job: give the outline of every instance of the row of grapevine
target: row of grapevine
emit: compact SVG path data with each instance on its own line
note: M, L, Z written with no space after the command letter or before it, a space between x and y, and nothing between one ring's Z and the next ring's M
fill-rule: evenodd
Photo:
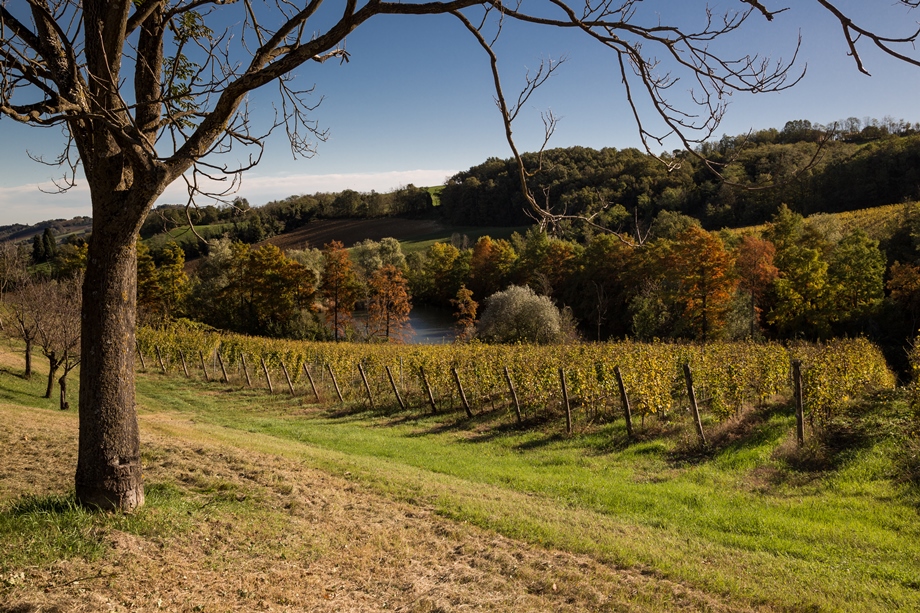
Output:
M178 373L182 359L207 363L214 377L223 361L230 375L242 383L247 362L249 378L257 380L262 368L279 378L283 368L294 386L307 387L307 371L312 373L326 400L337 396L331 380L333 374L346 401L367 401L368 392L358 367L364 370L371 396L381 404L398 405L389 377L407 402L419 408L430 404L428 389L438 410L457 409L461 406L453 368L462 379L466 395L474 411L510 407L510 395L503 369L508 369L526 418L557 411L561 406L559 367L565 371L570 400L583 421L605 421L622 415L614 368L618 366L635 415L665 414L686 404L687 394L682 371L684 363L692 367L698 401L718 420L736 413L746 404L759 404L776 395L791 394L790 364L793 359L802 361L806 412L813 424L822 424L839 404L864 392L894 386L894 379L878 349L864 339L840 340L825 344L730 343L688 344L622 342L547 346L464 344L446 346L382 345L307 342L218 333L174 326L166 329L139 329L137 336L139 353L150 356L158 353L164 369Z

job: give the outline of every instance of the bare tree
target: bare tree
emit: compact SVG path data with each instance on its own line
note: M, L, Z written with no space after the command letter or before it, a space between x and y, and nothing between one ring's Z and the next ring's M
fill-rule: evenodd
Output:
M75 481L78 500L88 504L130 510L144 502L134 393L135 237L154 202L173 181L185 181L191 207L197 194L228 199L241 173L258 163L268 132L284 130L295 154L310 156L326 135L313 118L312 88L295 85L291 71L309 62L347 61L346 35L379 16L453 15L487 54L509 145L518 161L522 186L535 217L544 225L554 223L557 216L535 197L511 133L519 109L558 64L549 62L531 76L514 102L508 103L502 89L494 43L509 19L536 28L560 28L579 32L613 56L642 139L648 149L673 134L688 147L713 135L724 113L727 96L735 91L756 93L783 90L798 79L788 63L775 63L754 54L726 58L718 54L715 40L735 34L751 21L772 20L777 11L756 0L736 0L738 9L718 15L701 3L699 27L666 21L687 16L687 9L669 14L645 9L642 0L565 1L475 0L416 1L348 0L341 2L270 0L257 4L251 0L23 0L0 4L0 114L33 126L63 126L69 142L57 162L69 171L60 188L72 186L78 161L91 191L93 223L83 295L79 454ZM838 17L860 68L858 43L866 41L901 60L918 34L883 38L858 27L826 0L814 0ZM270 84L278 88L277 116L264 133L255 132L245 105L247 93ZM217 156L241 148L250 153L239 166L230 166ZM678 96L680 78L692 84L686 97ZM552 134L556 119L546 115L546 138ZM236 24L217 32L216 24ZM648 105L654 121L641 112Z
M70 372L80 364L82 294L83 276L82 271L73 277L59 281L55 285L55 292L53 306L55 317L56 336L59 354L59 365L61 369L61 375L58 379L60 394L60 410L69 410L69 403L67 399L67 378Z
M49 360L49 371L44 398L51 398L57 374L60 368L64 371L58 380L61 390L61 410L68 408L66 397L67 374L80 363L80 328L82 273L74 277L60 280L50 280L34 283L28 295L32 302L31 307L37 330L37 342L44 356Z
M40 292L38 283L26 274L18 283L15 291L8 297L8 301L14 326L14 335L22 340L25 346L24 352L25 362L23 377L28 380L32 375L32 355L34 346L39 336L39 323L35 305L39 303L38 296Z
M7 296L7 292L15 287L28 277L27 269L26 257L22 249L15 243L11 241L6 241L0 244L0 303L4 302ZM4 329L2 315L0 315L0 330Z

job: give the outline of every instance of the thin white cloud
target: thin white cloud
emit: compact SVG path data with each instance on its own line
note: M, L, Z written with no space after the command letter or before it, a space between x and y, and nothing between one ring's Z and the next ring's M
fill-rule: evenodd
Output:
M68 191L61 193L51 193L57 189L52 182L38 184L34 183L0 188L0 225L7 225L16 223L29 224L51 219L69 219L73 217L91 214L89 189L85 182L80 182Z
M455 174L457 170L434 169L360 173L261 175L255 173L243 174L241 186L235 196L244 197L254 206L259 206L273 200L285 198L292 195L309 194L321 192L336 192L350 189L361 192L377 191L385 193L411 183L419 187L443 184L447 178ZM159 200L159 203L184 203L187 199L186 185L178 180L170 186ZM216 182L212 185L215 192L227 187Z
M254 206L259 206L268 202L294 195L341 191L351 189L361 192L377 191L385 193L410 183L420 187L439 185L458 171L442 169L426 170L416 170L358 173L303 174L271 176L252 173L244 175L237 195L245 198ZM67 218L91 214L90 193L85 181L78 181L77 185L69 191L59 194L45 193L56 190L52 183L33 183L14 186L0 187L0 226L17 223L30 224L50 219ZM170 185L157 204L186 202L187 194L184 182L178 181Z

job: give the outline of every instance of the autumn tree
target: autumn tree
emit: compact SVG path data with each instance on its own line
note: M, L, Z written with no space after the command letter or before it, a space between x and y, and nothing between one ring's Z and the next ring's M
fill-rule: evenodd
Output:
M408 324L411 305L407 281L401 270L392 264L386 264L373 272L368 282L368 298L367 302L368 318L368 340L379 338L387 342L404 342L411 329Z
M774 264L775 248L770 241L750 235L745 235L735 250L735 270L739 279L740 289L749 295L749 323L750 337L755 338L759 317L761 301L780 272Z
M887 283L887 288L890 292L891 299L899 306L901 310L908 318L910 330L915 331L920 323L920 266L912 264L906 264L896 261L889 270L889 279Z
M324 245L323 251L325 262L321 285L321 294L325 301L326 314L332 328L334 340L338 341L344 338L347 326L350 321L360 290L360 285L348 253L341 242L336 241Z
M454 316L456 319L457 333L456 340L462 342L470 340L474 336L475 332L476 319L479 305L473 298L473 292L462 285L456 296L451 302L455 309Z
M511 274L518 255L509 241L502 239L494 239L486 235L479 238L473 247L470 259L469 290L476 296L484 298L507 287L511 280Z
M448 306L451 300L469 275L469 250L462 251L448 242L438 242L431 245L416 262L416 267L410 267L409 273L413 296L431 304L442 306Z
M313 311L315 290L313 273L303 265L287 258L276 245L266 244L251 252L246 277L249 289L249 306L253 320L252 332L274 336L289 335L297 329L302 313Z
M93 224L84 289L79 448L75 481L77 499L86 504L130 510L144 503L134 385L134 339L136 320L136 239L149 211L170 183L185 181L191 201L209 190L208 179L234 178L259 161L265 134L252 128L246 104L250 93L265 86L277 87L281 101L273 127L287 132L294 153L309 156L326 134L314 121L310 86L295 86L291 74L309 62L347 61L344 39L364 24L399 17L450 16L471 36L491 74L498 106L529 212L546 228L566 214L543 206L534 193L513 137L512 124L533 93L560 64L548 61L529 75L518 97L506 97L498 70L497 43L509 20L535 29L558 28L578 33L614 58L613 65L647 148L674 132L687 148L715 134L730 93L778 91L796 82L786 63L770 63L749 50L734 57L719 54L713 40L732 36L757 19L773 20L775 13L756 0L737 0L740 10L716 19L709 7L701 7L702 24L688 24L686 12L633 11L635 3L588 5L573 2L525 3L496 0L459 0L424 2L358 1L254 4L204 0L25 0L0 6L0 114L27 125L63 127L68 142L59 160L71 171L79 164L91 194ZM840 22L851 53L861 70L861 43L915 64L908 50L915 37L875 37L838 11L831 0L816 0ZM681 74L695 85L682 99L674 85ZM215 190L210 195L227 198L237 184L231 179ZM215 157L244 149L238 165ZM552 134L556 119L546 116L547 137ZM648 108L661 130L650 124L643 110Z
M689 330L692 337L706 341L717 337L722 326L737 284L732 268L733 262L731 256L718 236L697 227L690 227L678 236L669 255L668 269L671 280L670 285L673 289L672 298L682 315L682 324Z

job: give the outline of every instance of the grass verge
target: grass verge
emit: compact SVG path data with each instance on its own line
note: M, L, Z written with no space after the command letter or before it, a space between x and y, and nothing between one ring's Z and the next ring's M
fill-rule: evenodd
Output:
M367 411L358 406L322 408L286 396L151 374L139 376L138 389L148 504L132 516L87 513L72 503L70 484L75 455L76 417L31 401L41 383L20 380L10 360L0 378L0 443L8 460L0 472L0 548L18 553L0 559L1 611L163 608L178 610L296 610L331 606L337 610L450 611L468 607L498 610L916 610L920 605L920 578L916 496L898 478L905 407L895 395L854 407L825 437L800 450L793 444L791 416L784 405L765 408L724 424L707 423L712 446L699 449L682 418L644 428L638 441L628 441L621 423L587 424L569 438L555 422L519 430L506 410L482 413L470 421L459 413L431 416L418 409L405 412Z

